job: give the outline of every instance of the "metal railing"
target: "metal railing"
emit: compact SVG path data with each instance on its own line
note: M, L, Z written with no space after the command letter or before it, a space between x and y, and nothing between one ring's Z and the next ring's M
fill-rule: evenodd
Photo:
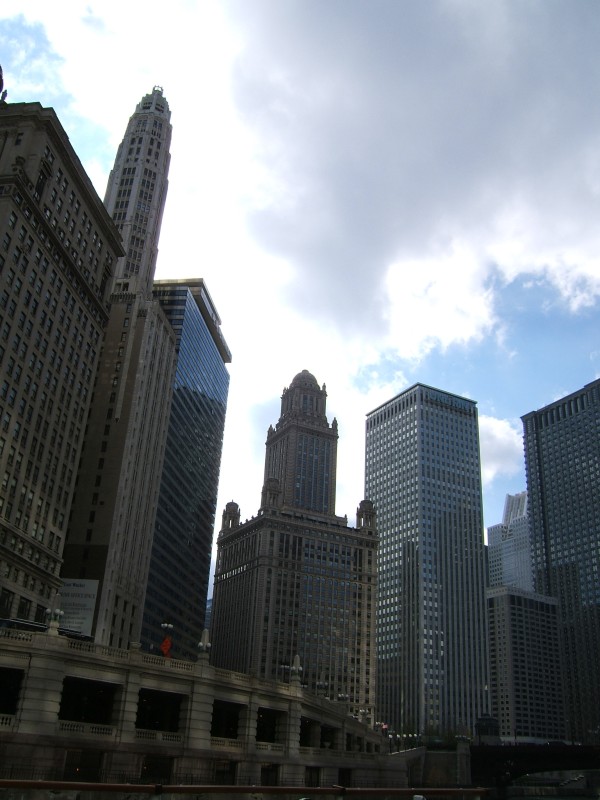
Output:
M361 800L384 797L395 798L447 798L467 800L480 800L488 795L491 790L479 787L346 787L338 785L323 787L254 785L250 786L203 784L171 784L99 783L56 781L44 781L9 779L0 779L0 791L8 789L19 789L22 797L24 792L46 792L51 797L61 793L72 795L89 795L98 796L105 793L116 794L122 793L129 798L135 794L156 796L169 795L201 795L203 800L210 800L212 795L227 795L244 800L259 800L262 795L288 796L292 800L312 800L316 797L325 796L361 798Z

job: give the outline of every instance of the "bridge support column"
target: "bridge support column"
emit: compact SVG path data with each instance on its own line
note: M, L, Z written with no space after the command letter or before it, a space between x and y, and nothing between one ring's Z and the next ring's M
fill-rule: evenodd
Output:
M47 648L32 652L28 667L25 671L18 710L18 730L20 734L56 736L65 672L64 659L55 652L50 655L49 650L66 650L66 641L58 636L53 640L47 639ZM50 634L37 634L41 636L50 636Z

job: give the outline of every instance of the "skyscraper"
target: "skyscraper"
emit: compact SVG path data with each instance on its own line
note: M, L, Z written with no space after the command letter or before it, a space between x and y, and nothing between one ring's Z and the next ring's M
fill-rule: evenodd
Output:
M492 716L499 722L500 735L507 741L524 740L540 743L564 739L565 734L560 664L557 655L559 648L557 599L525 591L514 586L497 586L488 590L489 645L490 651L490 696Z
M164 463L161 480L144 611L141 641L144 649L154 649L161 641L161 625L166 622L172 626L173 656L195 659L204 624L228 389L229 375L225 365L231 361L231 355L220 329L220 320L203 279L172 281L155 281L154 296L160 304L176 335L176 368Z
M596 380L577 391L523 417L526 468L535 587L537 591L557 598L559 602L559 620L567 732L572 741L597 741L600 736L600 684L597 678L600 647L600 380Z
M147 298L151 296L157 258L162 218L167 195L172 129L170 121L170 110L161 87L155 86L150 94L143 96L130 119L122 142L119 146L113 168L109 176L104 202L122 235L126 254L118 263L116 278L128 282L130 290Z
M375 624L377 535L375 514L372 504L363 500L358 508L356 529L348 527L346 518L335 515L336 470L338 429L336 420L329 424L326 414L326 388L320 388L314 376L305 370L297 375L282 396L280 420L267 433L265 469L261 505L257 516L241 524L238 504L227 504L219 537L212 610L212 660L215 665L272 679L289 680L291 671L297 668L297 655L302 669L302 682L315 692L349 704L352 713L372 720L375 695Z
M489 581L490 587L501 586L513 586L529 592L534 591L531 555L531 545L529 531L529 520L527 512L527 491L506 497L502 523L488 527L488 547Z
M488 549L489 587L487 592L490 672L490 699L492 716L498 720L501 736L510 741L515 739L535 741L561 740L565 737L560 665L557 656L559 649L558 610L557 599L534 593L529 525L527 492L506 496L502 523L488 527Z
M116 259L123 253L117 231L95 191L54 111L35 103L6 104L3 100L0 105L0 356L2 375L0 379L0 616L43 622L61 584L59 575L65 534L104 329L108 314L108 292Z
M487 710L487 650L486 646L485 569L477 408L476 402L417 383L367 415L365 495L376 505L379 535L377 628L378 688L378 718L394 726L398 734L461 733L473 732L476 719Z
M176 336L158 301L151 296L162 215L166 196L171 134L170 111L161 89L157 86L136 105L110 175L104 203L123 236L126 255L117 261L110 299L111 311L105 334L65 549L62 575L67 587L74 583L92 596L85 632L91 633L98 642L123 646L139 639L170 407L175 365Z

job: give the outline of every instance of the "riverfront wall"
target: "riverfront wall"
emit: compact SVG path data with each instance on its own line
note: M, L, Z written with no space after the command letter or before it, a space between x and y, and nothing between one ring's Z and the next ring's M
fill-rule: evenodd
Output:
M54 622L46 633L0 628L0 777L63 780L249 785L348 786L409 786L409 756L390 754L386 738L349 714L346 705L315 696L302 687L300 673L291 676L289 684L269 681L213 667L204 651L194 663L150 655L135 647L126 651L60 636Z

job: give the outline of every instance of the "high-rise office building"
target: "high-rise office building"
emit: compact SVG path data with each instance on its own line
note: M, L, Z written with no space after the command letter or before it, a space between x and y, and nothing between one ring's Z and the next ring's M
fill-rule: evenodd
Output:
M477 407L471 400L417 383L367 415L365 495L376 505L379 537L377 626L378 694L378 718L402 735L430 733L439 735L473 732L477 718L487 711L486 585Z
M141 640L143 649L155 649L161 642L164 622L172 626L172 655L180 658L195 659L204 626L223 437L229 382L229 375L225 365L231 361L231 355L220 329L220 319L203 280L158 281L154 282L154 296L159 302L176 335L176 369L159 497L144 610Z
M563 683L565 692L565 712L568 738L574 741L598 741L600 734L600 683L597 678L600 653L600 380L595 380L577 391L523 417L526 469L535 589L558 599Z
M556 599L534 593L528 511L527 492L506 496L502 523L488 527L488 553L489 587L487 592L490 671L490 702L492 716L498 720L501 735L506 741L515 739L541 742L563 739L565 735L560 666L559 661L558 605Z
M81 629L102 643L124 647L139 639L168 423L175 366L176 335L152 290L162 215L166 197L171 134L170 111L161 89L157 87L141 100L131 118L110 175L105 200L106 206L123 236L125 255L117 261L110 299L111 311L106 329L66 543L62 575L67 587L75 586L89 597L89 607L79 612Z
M500 736L507 741L527 741L540 743L563 740L565 734L560 664L556 656L559 649L558 604L556 599L524 591L514 586L497 586L488 590L488 611L489 629L491 714L499 722Z
M333 700L347 702L352 713L372 720L375 697L375 625L377 531L373 504L363 500L358 508L356 529L348 527L346 518L335 515L336 472L338 428L335 418L330 425L326 415L326 387L320 387L312 374L305 370L298 374L282 395L280 420L267 433L265 469L261 505L257 516L241 524L238 504L227 504L219 537L212 610L212 661L216 665L270 679L289 680L291 671L301 665L302 683Z
M517 587L528 592L534 592L531 556L531 546L529 530L529 520L527 510L527 491L506 497L502 523L488 527L488 553L489 587L508 586Z
M43 622L61 584L59 574L68 519L108 309L108 293L116 259L123 254L118 233L94 189L53 110L34 103L0 104L0 397L0 616Z

